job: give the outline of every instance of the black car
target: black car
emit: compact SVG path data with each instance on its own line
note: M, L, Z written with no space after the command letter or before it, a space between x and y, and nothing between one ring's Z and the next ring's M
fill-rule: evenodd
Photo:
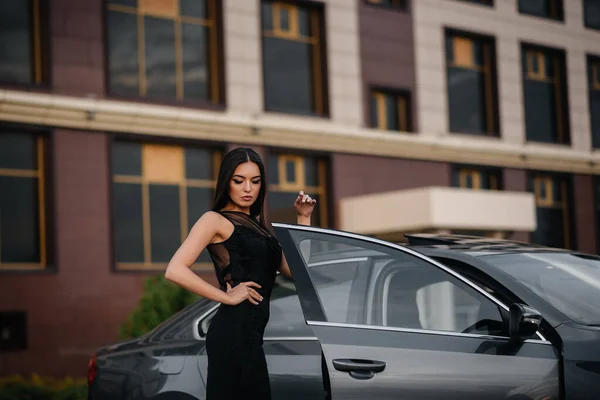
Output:
M276 231L295 279L293 283L279 274L271 301L271 315L264 340L274 399L447 399L576 400L600 399L600 258L593 255L503 240L449 235L408 235L408 244L403 246L355 234L301 226L276 224ZM143 399L203 399L207 363L203 341L218 304L201 299L142 337L100 349L90 362L89 398L94 400Z

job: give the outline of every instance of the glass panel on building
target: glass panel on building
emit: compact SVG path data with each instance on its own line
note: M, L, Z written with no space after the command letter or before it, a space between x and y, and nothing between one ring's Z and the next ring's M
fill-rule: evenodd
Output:
M326 103L327 93L325 81L325 56L322 32L323 16L322 9L313 5L299 4L263 0L262 10L263 69L265 109L271 111L307 115L327 115Z
M196 100L218 103L222 101L220 91L216 9L218 2L214 0L170 0L161 2L108 1L106 13L108 86L110 95L129 97L148 97L161 100Z
M558 50L522 45L522 54L523 84L526 131L527 141L566 144L570 142L569 125L565 78L565 57L564 52Z
M113 179L112 192L112 199L115 261L119 269L162 269L188 234L193 225L203 214L211 209L216 181L215 166L222 156L220 151L191 145L187 146L154 144L116 140L112 146ZM196 262L197 267L209 267L210 258L204 251Z
M484 135L498 135L499 131L498 123L496 79L495 68L495 43L493 38L450 30L446 30L446 59L448 94L449 122L451 132Z

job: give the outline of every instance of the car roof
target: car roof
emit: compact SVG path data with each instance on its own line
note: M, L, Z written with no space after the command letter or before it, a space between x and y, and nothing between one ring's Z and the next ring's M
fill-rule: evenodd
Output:
M479 255L488 254L538 252L558 252L560 253L571 252L570 250L555 248L529 243L511 240L458 234L442 234L420 233L404 234L407 239L407 243L402 243L403 246L414 248L415 250L426 249L453 250L459 252L479 253Z

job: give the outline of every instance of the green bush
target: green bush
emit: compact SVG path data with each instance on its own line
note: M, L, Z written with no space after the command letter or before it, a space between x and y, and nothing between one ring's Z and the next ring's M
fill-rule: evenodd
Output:
M44 378L34 374L31 378L27 379L19 375L12 375L4 378L0 378L0 400L83 400L87 399L87 381L84 379L75 380L71 378L58 379L48 378Z
M147 278L144 284L144 290L136 308L127 321L121 326L120 333L121 339L128 339L137 337L146 333L173 315L198 299L196 295L187 290L182 288L166 279L163 274Z

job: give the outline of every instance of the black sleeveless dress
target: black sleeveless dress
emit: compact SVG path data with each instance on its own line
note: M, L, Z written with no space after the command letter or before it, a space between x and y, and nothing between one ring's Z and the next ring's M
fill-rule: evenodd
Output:
M277 271L281 264L282 250L276 238L269 232L262 228L256 218L242 212L224 211L219 213L235 225L232 235L224 242L211 244L207 248L213 261L221 289L225 291L227 282L233 287L244 281L254 281L262 286L258 291L264 298L257 306L247 300L235 306L221 304L215 316L212 320L206 338L206 348L208 359L208 368L206 388L207 400L247 399L266 400L271 399L270 383L265 356L262 346L264 329L269 319L269 302Z

